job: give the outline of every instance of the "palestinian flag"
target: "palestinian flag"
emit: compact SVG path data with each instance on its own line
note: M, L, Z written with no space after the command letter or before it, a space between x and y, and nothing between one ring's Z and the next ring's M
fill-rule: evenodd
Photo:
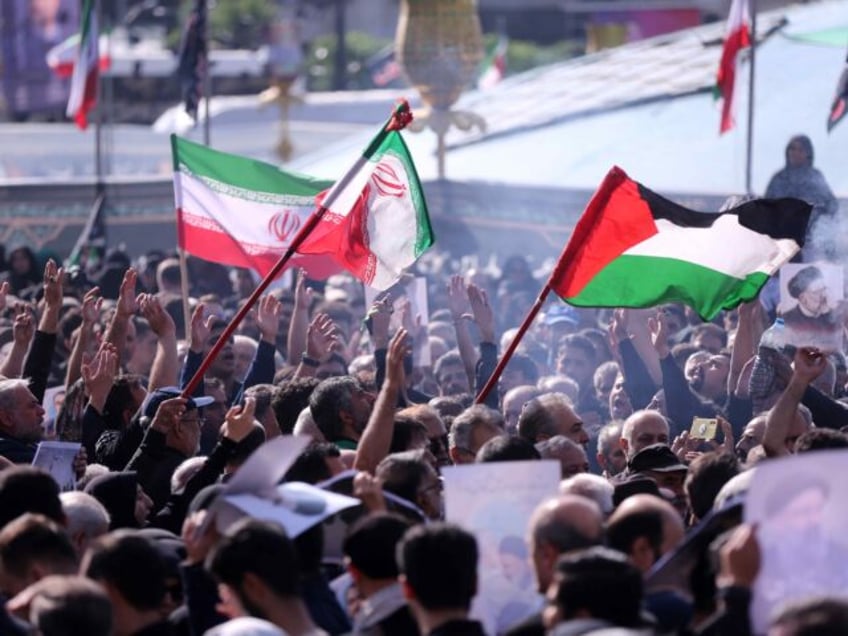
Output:
M737 55L740 50L751 46L750 23L751 25L749 0L733 0L730 9L722 53L716 80L717 91L722 99L722 109L720 127L720 135L733 128L734 124L733 110L735 79L737 63Z
M829 133L844 116L848 110L848 57L846 57L846 65L842 72L838 81L836 91L828 118L827 127Z
M96 12L94 5L94 0L84 0L81 16L80 38L74 63L69 100L67 106L66 115L74 120L79 128L83 129L87 128L87 113L96 105L98 84L99 48L99 36Z
M811 206L797 199L754 200L723 212L707 213L687 209L660 196L631 179L619 167L614 167L608 174L581 217L550 279L550 287L569 304L588 307L649 307L668 302L682 302L690 306L705 320L710 320L723 309L731 309L755 297L769 278L803 246Z
M297 232L314 210L316 196L330 186L331 182L284 172L272 165L239 156L223 153L172 135L175 201L177 214L178 246L188 253L203 259L225 265L249 268L264 276L270 271L290 244ZM342 269L327 257L302 257L295 255L290 264L306 268L312 278L322 279Z
M417 258L433 244L434 238L422 187L408 149L399 132L393 129L384 136L378 135L345 178L335 184L333 189L318 201L332 201L320 224L305 240L298 252L304 254L327 254L365 284L380 290L390 287Z

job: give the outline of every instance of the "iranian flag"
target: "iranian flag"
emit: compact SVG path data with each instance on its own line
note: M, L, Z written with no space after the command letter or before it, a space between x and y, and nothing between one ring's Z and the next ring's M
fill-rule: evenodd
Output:
M318 199L323 202L330 202L320 224L305 240L299 251L304 254L328 255L368 286L381 290L390 287L416 259L434 243L434 237L422 188L408 148L396 129L375 138L344 179L336 183L331 191Z
M312 278L320 279L345 269L370 286L385 289L434 242L427 211L414 165L399 133L393 131L381 137L382 143L372 144L347 175L330 190L331 182L282 171L269 164L216 151L173 135L174 182L179 246L190 254L221 264L252 268L263 277L269 273L321 201L332 201L315 228L308 234L289 264L304 267Z
M734 127L734 91L738 52L751 45L749 0L733 0L730 9L722 53L716 81L717 90L722 100L722 108L720 128L721 135Z
M682 302L690 306L705 320L712 319L718 312L755 298L770 276L794 255L803 244L811 206L797 199L753 200L723 212L709 213L694 211L673 203L632 180L619 167L614 167L608 174L581 217L548 283L553 291L572 305L590 307L649 307L668 302Z
M331 182L281 171L275 166L247 158L220 152L172 135L175 201L177 213L178 244L181 249L202 259L226 265L252 269L264 277L274 266L297 232L314 210L316 196L330 186ZM312 278L322 279L342 269L328 257L301 257L296 255L291 261L291 265L304 267Z
M94 107L97 98L99 55L99 34L96 13L93 0L84 0L81 16L81 22L78 47L73 69L70 94L66 112L67 117L72 118L80 129L87 128L87 114Z
M506 73L506 57L508 49L508 40L505 35L501 35L498 40L495 46L483 61L482 68L477 84L478 89L484 90L492 87L499 83L504 77Z
M51 48L46 55L46 63L53 73L58 77L63 79L72 77L80 41L80 33L75 33L62 42ZM107 53L108 49L108 35L100 35L98 45L100 53L99 60L99 71L103 72L109 68L111 61Z

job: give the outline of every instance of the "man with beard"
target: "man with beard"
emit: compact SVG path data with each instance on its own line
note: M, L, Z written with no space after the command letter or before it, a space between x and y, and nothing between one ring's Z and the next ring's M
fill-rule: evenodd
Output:
M358 380L350 376L340 376L326 379L315 388L309 399L309 409L316 424L327 440L334 443L342 450L355 450L368 421L375 402L375 395L362 387Z

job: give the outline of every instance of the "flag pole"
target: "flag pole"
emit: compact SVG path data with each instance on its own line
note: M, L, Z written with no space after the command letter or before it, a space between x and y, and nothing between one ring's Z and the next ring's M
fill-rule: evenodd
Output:
M476 404L484 403L491 390L495 387L504 369L514 353L518 345L540 310L551 290L551 280L550 278L541 291L534 304L523 321L514 337L493 371L487 382L475 399Z
M209 31L209 17L207 12L203 26L204 30L203 39L206 48L204 69L203 84L205 111L203 134L204 138L204 145L210 146L211 140L211 114L210 110L211 102L211 92L212 88L210 50L208 37Z
M95 162L96 192L99 197L104 191L103 175L102 152L103 105L101 99L103 92L103 83L102 74L99 68L100 59L99 42L99 27L97 31L94 35L98 38L97 47L97 58L96 63L98 67L96 75L97 79L95 91L96 92L95 101L96 105L95 122ZM94 9L97 25L100 25L103 14L100 0L95 0L94 5ZM80 58L76 63L81 63Z
M367 159L391 131L401 130L412 121L412 114L408 102L403 99L396 107L390 118L371 142L365 152L331 189L320 206L316 209L297 233L286 251L259 284L248 299L229 323L182 392L182 398L191 396L202 379L206 371L233 334L246 315L272 282L279 274L306 238L318 224L328 209L332 207L338 197L352 182Z
M748 114L746 149L746 173L745 180L746 194L753 195L752 182L753 129L754 121L755 79L756 39L757 0L750 0L751 26L750 64L749 71L748 100Z
M185 339L190 347L191 343L191 313L189 299L189 291L190 289L187 262L187 256L184 249L180 248L178 250L181 285L182 302L184 315L184 327Z

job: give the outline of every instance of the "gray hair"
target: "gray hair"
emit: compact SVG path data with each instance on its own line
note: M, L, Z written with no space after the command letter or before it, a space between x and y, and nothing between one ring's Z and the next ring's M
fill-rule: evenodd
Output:
M613 500L614 487L608 480L598 475L587 473L581 473L562 481L559 488L561 494L572 494L584 497L596 503L605 517L610 515L614 509Z
M104 465L97 463L91 463L86 466L84 476L77 481L77 489L81 491L95 478L109 473L110 472L109 468Z
M548 439L540 442L534 445L543 459L559 459L559 454L567 450L577 450L585 452L581 446L572 440L562 435L556 435Z
M29 380L20 378L13 378L0 380L0 410L5 410L14 409L17 405L14 399L14 395L20 387L29 389Z
M598 435L597 446L598 452L606 457L617 447L622 436L622 422L618 420L613 420L602 428Z
M472 432L480 426L489 426L498 428L502 433L505 429L505 423L503 415L499 412L483 404L476 404L462 411L453 421L449 434L449 447L470 450Z
M670 427L668 423L668 419L663 416L660 412L652 409L643 409L634 412L629 416L627 418L622 426L621 434L621 438L626 440L632 447L633 437L633 433L636 422L640 420L640 418L646 415L655 416L661 419L665 422L667 428L670 432Z
M88 540L93 540L108 532L111 521L110 515L104 506L94 497L86 493L78 491L69 491L60 494L63 511L67 519L67 532L70 537L82 532Z

